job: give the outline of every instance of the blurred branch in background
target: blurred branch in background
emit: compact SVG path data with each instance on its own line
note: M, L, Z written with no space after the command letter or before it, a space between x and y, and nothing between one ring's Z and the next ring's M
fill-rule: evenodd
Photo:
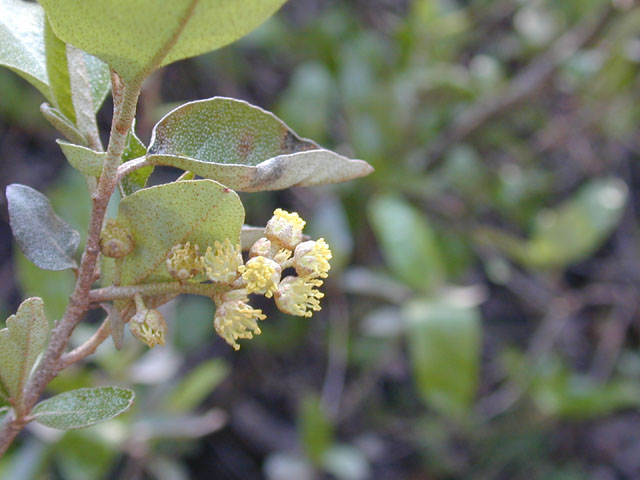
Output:
M446 151L457 143L462 141L496 116L506 113L512 108L536 95L565 62L580 49L595 41L617 15L623 14L609 4L598 12L588 15L570 30L564 33L544 52L540 54L510 80L508 84L492 95L484 97L461 112L430 146L427 153L427 168L433 169ZM632 7L626 6L624 10Z

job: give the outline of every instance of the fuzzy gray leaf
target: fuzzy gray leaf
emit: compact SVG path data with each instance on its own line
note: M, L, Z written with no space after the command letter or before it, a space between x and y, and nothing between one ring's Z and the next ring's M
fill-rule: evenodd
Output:
M73 257L80 240L80 235L54 212L48 199L43 195L30 187L19 184L10 184L6 189L11 229L21 249L27 258L39 267L46 270L60 270L78 267Z

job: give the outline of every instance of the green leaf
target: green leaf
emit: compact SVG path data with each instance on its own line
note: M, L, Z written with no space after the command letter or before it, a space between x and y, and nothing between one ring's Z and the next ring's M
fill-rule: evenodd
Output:
M538 215L529 240L524 240L503 231L487 227L479 229L474 233L477 242L498 248L517 261L527 266L535 268L560 268L586 258L601 246L618 224L622 216L628 195L628 189L623 182L615 178L607 178L591 181L578 190L575 195L556 208L542 211Z
M78 267L73 257L80 240L80 234L72 229L68 224L55 214L48 199L37 191L27 186L19 184L10 184L6 190L11 229L21 249L27 258L39 267L46 270L59 270Z
M306 454L311 461L316 465L320 463L323 455L331 445L333 434L333 427L327 416L323 405L321 401L317 396L308 394L302 401L298 420L300 439Z
M45 118L57 131L61 133L72 143L85 146L88 144L87 140L83 133L78 130L78 128L57 109L44 102L40 107L40 111Z
M150 0L138 0L134 2L123 0L88 0L80 3L75 0L41 0L42 4L57 35L63 40L104 60L126 80L141 80L155 68L186 58L220 48L242 37L257 27L273 14L286 0L190 0L176 0L169 2L158 2Z
M53 101L48 82L45 52L44 31L44 13L40 5L19 0L0 0L0 49L0 64L14 71L38 89L48 100Z
M55 105L61 104L63 112L70 113L69 107L68 75L64 71L67 64L63 42L49 34L45 35L45 17L43 9L39 4L20 0L0 0L0 64L14 71L38 89L48 101ZM110 88L110 75L107 65L98 59L85 53L89 81L95 112L100 108Z
M481 333L480 314L476 308L454 303L450 300L417 300L407 304L403 311L403 315L407 328L407 341L417 389L424 402L443 414L456 418L462 417L471 407L476 389L480 359Z
M146 186L146 182L153 171L153 166L147 166L134 171L125 177L121 182L123 193L129 195ZM124 162L145 156L147 152L147 149L135 133L135 122L128 135L124 152L122 157Z
M375 197L370 201L368 210L369 218L383 254L389 266L397 277L418 290L429 290L440 285L445 276L445 268L443 262L443 256L438 247L435 234L424 215L400 196L388 194Z
M0 380L13 401L13 405L20 405L22 401L22 392L38 356L46 345L49 328L44 312L42 299L34 297L22 302L16 314L9 317L6 322L7 327L0 331Z
M229 367L224 360L217 358L200 364L182 380L165 402L165 409L171 413L184 413L192 410L202 403L207 396L229 375Z
M99 177L102 171L103 164L107 154L104 152L98 152L86 147L66 142L62 140L56 140L67 160L75 169L86 175L97 177Z
M131 232L135 242L135 250L124 258L122 269L122 285L146 282L173 281L166 269L165 260L169 251L174 245L189 242L199 245L202 251L216 240L222 241L228 238L234 244L240 242L240 233L244 218L244 209L236 193L222 185L211 180L193 180L176 182L144 189L122 199L119 206L118 221Z
M588 256L602 244L615 228L620 221L628 195L627 186L620 179L609 178L607 179L593 180L585 185L569 200L555 209L542 212L538 217L527 250L527 263L535 266L544 267L563 266L580 260Z
M110 387L83 388L60 394L43 401L36 405L32 411L35 420L48 427L62 430L66 430L87 427L110 419L124 412L132 405L135 395L133 391L124 388L108 386Z
M44 35L45 41L46 63L48 81L51 94L54 105L62 114L74 124L76 123L76 117L71 95L71 88L67 57L66 44L63 42L54 34L48 21L45 19Z
M346 181L366 175L373 171L372 166L361 160L352 160L319 147L311 141L299 137L279 119L272 114L242 101L226 98L215 98L187 103L167 114L154 128L147 158L154 164L168 165L194 172L198 175L216 180L236 190L249 192L282 189L294 186L308 186Z

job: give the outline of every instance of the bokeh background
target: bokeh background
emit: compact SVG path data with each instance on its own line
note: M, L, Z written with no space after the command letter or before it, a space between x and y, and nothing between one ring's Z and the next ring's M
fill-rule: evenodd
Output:
M141 101L137 132L147 142L154 122L181 102L218 95L236 97L274 111L300 134L351 157L367 159L377 170L373 175L344 185L243 195L249 224L264 225L275 207L298 211L309 223L308 232L327 239L335 252L323 309L310 320L284 316L266 301L263 334L235 352L212 332L213 305L204 298L182 297L163 308L171 327L169 345L150 351L130 336L119 353L108 340L86 364L68 369L51 384L50 393L79 387L114 383L135 388L138 401L127 415L89 429L59 433L32 424L0 464L1 479L268 479L272 480L461 479L640 479L640 358L639 349L640 232L638 222L640 175L640 7L632 0L291 0L276 17L235 46L169 66L147 81ZM86 231L88 199L82 176L68 167L54 141L56 135L39 114L40 95L10 71L0 70L0 162L2 186L18 181L48 193L58 213L80 231ZM0 318L5 319L27 295L43 296L50 319L60 318L73 283L68 272L39 272L12 244L5 201L0 212ZM74 343L88 337L102 318L95 312L75 331ZM153 174L155 183L170 181L177 173L165 168ZM111 105L108 100L99 117L104 132L108 130Z

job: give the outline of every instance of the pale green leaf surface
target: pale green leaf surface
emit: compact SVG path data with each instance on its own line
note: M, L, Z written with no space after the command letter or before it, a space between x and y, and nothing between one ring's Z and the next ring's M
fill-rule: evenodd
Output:
M38 422L48 427L63 430L82 428L111 419L127 410L132 404L135 396L133 391L117 387L96 387L79 389L57 395L41 402L34 407L32 414Z
M66 48L66 44L59 39L54 33L50 26L49 22L45 20L44 32L46 63L48 81L52 99L55 107L68 119L75 124L76 122L76 116L71 96L71 87Z
M138 0L134 2L123 0L91 0L80 2L73 0L41 0L57 35L65 41L94 55L106 62L126 80L143 79L153 68L220 48L247 34L266 20L283 4L285 0L191 0L176 0L169 2L158 2L150 0Z
M472 405L476 389L480 359L481 334L480 313L476 308L457 304L451 301L417 300L407 304L403 311L403 315L407 329L407 339L410 358L418 391L425 403L442 413L457 418L463 416Z
M35 363L38 356L46 345L49 328L44 312L42 299L34 297L27 299L20 305L16 314L9 317L6 322L7 327L0 331L0 380L16 404L20 404L24 386Z
M30 3L20 0L0 0L0 60L0 64L9 68L17 73L34 86L48 99L52 102L52 98L48 83L44 36L44 13L38 4Z
M39 4L27 2L23 0L0 0L0 64L14 71L38 89L48 101L55 105L59 103L56 98L60 99L60 87L64 88L64 82L59 83L60 75L64 76L64 69L66 62L63 56L62 42L56 39L58 44L53 55L46 51L52 46L51 42L45 43L45 17L43 9ZM95 112L99 109L110 89L110 77L109 70L106 64L93 56L85 53ZM56 70L52 86L50 82L52 69ZM53 58L47 59L51 55L62 62L57 64Z
M40 111L45 118L56 130L64 135L68 140L74 144L82 145L86 146L88 143L86 138L69 119L68 119L57 109L44 102L40 107Z
M61 270L78 266L73 257L80 240L80 234L71 228L67 223L55 214L48 199L37 191L27 186L18 184L8 185L6 191L11 229L21 249L27 258L41 268L47 270Z
M236 190L249 191L277 190L295 186L308 186L346 181L372 173L372 166L361 160L352 160L330 151L319 148L314 142L299 137L279 119L272 114L242 101L226 98L215 98L187 103L167 114L154 128L148 158L152 163L172 166L193 172L204 177L214 179Z
M83 174L96 177L100 176L105 158L107 154L104 152L98 152L86 147L66 142L62 140L57 140L57 142L70 165Z
M103 62L95 56L90 55L85 52L84 54L85 60L85 65L90 82L91 96L93 100L93 109L95 113L100 109L111 88L111 78L108 65Z
M384 257L395 275L412 287L421 290L428 290L438 286L443 280L445 275L443 261L443 256L436 241L435 234L426 217L401 197L396 195L381 195L372 199L369 205L368 215Z
M176 182L144 189L124 198L120 203L117 219L131 232L135 242L134 251L124 259L122 267L122 285L144 282L173 281L167 272L165 262L167 254L174 245L189 242L199 245L202 252L216 240L223 241L228 238L234 244L239 243L244 216L243 206L235 192L212 180L193 180Z

